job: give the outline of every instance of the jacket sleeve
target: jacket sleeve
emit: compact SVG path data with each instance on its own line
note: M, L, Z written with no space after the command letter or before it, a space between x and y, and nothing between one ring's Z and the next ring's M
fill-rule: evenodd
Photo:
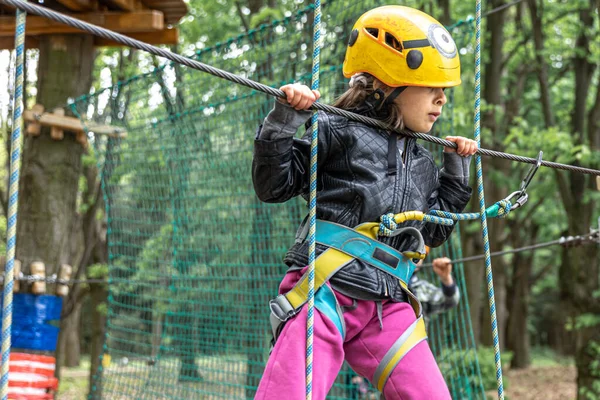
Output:
M455 213L461 213L464 209L471 198L472 190L469 186L469 167L471 157L464 157L460 156L456 153L443 153L443 167L440 171L436 173L437 182L433 191L429 197L428 202L428 206L429 210L440 210ZM425 223L421 232L427 245L431 247L437 247L444 243L450 236L454 226L445 226L429 223Z
M307 195L309 191L310 165L311 129L307 129L305 135L300 139L294 137L299 128L308 121L312 113L311 111L298 111L276 100L274 107L259 128L254 143L254 150L252 166L252 176L255 192L260 200L270 203L284 202L298 195ZM319 163L327 150L327 118L325 114L319 112Z
M418 287L415 294L422 304L424 313L428 316L430 316L447 311L457 306L460 300L460 292L455 283L451 286L446 286L442 284L441 287L437 287L430 283L425 281Z

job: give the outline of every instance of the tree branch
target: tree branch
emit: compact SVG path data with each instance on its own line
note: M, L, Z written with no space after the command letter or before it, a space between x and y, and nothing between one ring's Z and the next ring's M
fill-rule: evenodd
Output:
M526 36L519 42L510 50L506 53L507 55L502 62L502 69L503 71L508 63L517 52L516 52L519 48L524 46L529 42L530 38L530 33L529 35L525 34Z
M559 20L573 13L577 13L588 9L571 9L573 10L568 10L564 11L553 18L552 19L545 22L545 25L552 26Z
M536 274L531 277L530 276L529 283L530 287L534 285L537 281L543 277L549 272L550 272L553 267L554 266L550 263L549 263Z
M96 228L95 217L99 207L102 201L100 181L96 181L95 189L94 202L84 215L84 223L87 229L84 233L85 247L83 255L81 259L75 275L75 280L80 280L82 277L90 261L92 251L96 245L98 240L94 232ZM74 283L71 289L71 292L65 305L65 310L64 315L68 315L73 310L78 298L80 283Z
M243 25L246 32L247 34L250 30L250 27L243 13L240 2L239 1L235 1L236 9L241 20Z

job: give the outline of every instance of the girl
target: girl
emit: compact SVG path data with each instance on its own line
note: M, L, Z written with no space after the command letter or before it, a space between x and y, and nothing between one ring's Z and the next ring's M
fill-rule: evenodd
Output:
M399 253L411 249L417 240L421 253L424 244L435 248L448 239L453 228L412 221L404 224L407 235L366 237L359 224L378 221L383 214L415 210L426 212L432 208L461 213L472 195L468 185L470 156L477 151L477 142L461 137L446 137L458 147L444 149L443 168L438 170L430 153L412 139L333 115L319 112L318 194L317 209L317 246L314 337L313 399L325 399L345 359L358 374L370 380L388 399L450 399L450 394L427 343L419 307L406 285L415 266ZM398 6L385 6L366 12L356 23L350 37L343 68L344 76L351 78L349 89L333 106L385 121L396 129L429 132L447 100L443 89L460 85L460 64L456 47L449 33L433 18L415 9ZM278 100L258 131L255 143L252 174L256 195L264 202L283 202L297 195L309 196L310 131L301 139L294 138L295 133L310 117L309 107L321 96L302 84L282 86L288 102ZM257 392L256 400L305 399L306 292L304 275L308 261L308 224L306 218L298 230L296 241L284 259L289 268L280 286L280 295L271 302L273 331L276 341ZM360 252L361 244L367 243L374 251Z

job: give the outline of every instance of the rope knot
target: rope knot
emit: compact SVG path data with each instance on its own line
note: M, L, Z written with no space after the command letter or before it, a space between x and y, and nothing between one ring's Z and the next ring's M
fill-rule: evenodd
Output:
M510 201L511 200L503 199L499 201L495 204L498 206L497 215L498 218L506 218L509 214L511 210L512 204Z
M393 236L394 231L398 228L398 224L396 223L394 217L396 216L392 213L388 213L381 216L380 218L379 235L382 236L389 236L387 237Z

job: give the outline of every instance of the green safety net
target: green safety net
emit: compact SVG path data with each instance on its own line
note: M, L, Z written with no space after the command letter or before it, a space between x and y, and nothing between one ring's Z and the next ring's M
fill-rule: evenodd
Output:
M90 133L101 171L107 213L109 252L109 279L108 318L102 368L97 372L91 394L93 398L122 399L234 399L253 398L271 348L268 301L275 296L286 267L281 260L293 241L297 226L308 212L307 203L298 198L282 204L264 204L254 194L250 173L253 143L256 129L273 105L273 97L179 65L167 65L76 100L71 107L83 122L121 127L128 133L125 139ZM287 17L196 53L196 60L275 87L294 81L310 82L312 47L312 7L307 7ZM430 342L454 399L484 398L470 320L462 265L455 265L455 276L463 298L458 308L429 319ZM323 44L321 60L321 93L328 104L348 87L340 69L348 35L354 21L366 10L385 2L332 0L323 4ZM376 391L344 365L328 399L377 399ZM460 257L460 232L456 232L439 254ZM473 30L466 24L453 29L457 43L466 42ZM445 135L453 128L452 117L440 122ZM439 282L429 271L420 272L433 283ZM447 105L446 117L453 114Z

